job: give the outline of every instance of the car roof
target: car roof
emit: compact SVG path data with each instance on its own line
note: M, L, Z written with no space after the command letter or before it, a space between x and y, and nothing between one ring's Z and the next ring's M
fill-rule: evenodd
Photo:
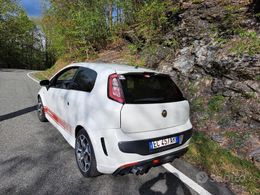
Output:
M67 66L67 67L76 66L89 68L94 70L98 72L102 72L105 71L120 73L133 72L158 72L153 70L139 67L135 66L124 65L120 64L100 63L89 63L84 62L80 63L74 63Z

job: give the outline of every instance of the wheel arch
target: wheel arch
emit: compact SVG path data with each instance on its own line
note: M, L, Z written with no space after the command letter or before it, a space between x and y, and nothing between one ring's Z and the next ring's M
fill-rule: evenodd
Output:
M77 125L75 129L74 136L76 138L78 133L81 129L85 129L86 132L86 129L82 126L81 125Z
M37 95L37 100L40 98L44 106L45 105L46 107L46 105L45 96L44 98L45 94L43 90L45 89L41 88Z
M90 140L94 149L95 154L97 154L100 152L97 150L100 150L99 143L99 138L100 136L93 131L92 131L88 128L86 128L86 125L82 125L82 123L79 123L76 127L74 133L74 140L76 140L77 136L77 135L81 129L84 129ZM101 142L100 145L101 147Z

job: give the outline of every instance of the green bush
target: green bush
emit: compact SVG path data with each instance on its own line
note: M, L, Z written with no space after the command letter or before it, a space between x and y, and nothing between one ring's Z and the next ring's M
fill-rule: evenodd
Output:
M167 7L165 2L164 1L154 0L156 1L151 1L147 3L138 11L137 15L138 29L138 33L142 36L148 41L146 42L151 42L152 38L157 35L164 29L167 24L167 18L165 14L166 14Z
M223 109L224 105L225 99L224 97L220 95L215 95L217 96L213 96L209 101L208 104L208 108L211 113L214 113L219 112Z
M229 50L239 55L246 53L252 56L256 54L260 53L260 38L255 31L250 31L239 28L234 31L236 35L237 33L238 38L236 41L232 42L232 48Z

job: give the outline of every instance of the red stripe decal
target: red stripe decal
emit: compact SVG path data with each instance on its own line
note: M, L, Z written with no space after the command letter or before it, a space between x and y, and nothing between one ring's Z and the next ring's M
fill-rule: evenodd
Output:
M72 129L70 125L60 118L53 112L47 107L45 105L43 110L44 112L44 113L49 115L56 123L69 133L73 132L72 131Z

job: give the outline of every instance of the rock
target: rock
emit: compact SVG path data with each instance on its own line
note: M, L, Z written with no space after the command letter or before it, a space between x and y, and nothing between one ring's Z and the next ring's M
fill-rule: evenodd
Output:
M157 48L155 53L156 54L152 55L148 53L146 56L146 65L151 68L157 68L159 64L163 59L167 57L168 54L172 52L173 51L169 48L164 46L161 46Z
M202 3L187 3L185 0L180 2L182 11L179 15L180 19L171 32L163 37L167 40L174 39L178 41L178 50L168 53L166 58L162 60L153 59L152 64L159 64L158 69L171 75L185 95L191 102L191 106L203 107L202 112L198 109L191 113L194 124L198 124L198 128L203 129L207 129L211 139L219 143L224 146L228 140L224 138L218 133L211 134L216 131L217 125L220 125L223 131L230 130L236 130L239 134L243 132L256 132L260 127L260 106L259 102L260 88L260 83L259 79L260 71L260 54L249 55L244 52L240 55L230 52L233 45L238 39L238 35L229 30L231 27L240 26L244 29L256 32L258 37L260 32L260 24L253 18L248 17L246 10L243 8L249 8L240 2L243 1L233 1L229 3L230 7L223 8L224 5L217 1L209 0ZM212 113L207 113L208 109L208 104L212 97L221 95L225 96L223 106L222 110ZM251 144L251 136L249 140L248 151L241 150L246 157L250 152L259 146L256 144ZM201 118L205 121L201 126ZM156 54L157 58L161 59L160 55ZM204 82L210 80L210 82ZM258 159L259 157L253 157Z
M260 162L260 148L259 148L255 150L249 154L249 157L254 161Z
M131 43L139 43L140 41L136 34L137 33L133 30L128 30L130 31L126 31L121 34L121 35L123 38Z
M260 92L260 82L259 81L255 81L250 80L243 82L254 91L256 92Z
M194 56L192 53L192 47L186 47L182 49L181 49L179 54L176 59L173 63L173 67L185 75L189 73L193 70L194 62L195 57Z
M228 88L234 91L242 93L248 93L252 92L252 89L245 84L241 82L236 81L232 81L232 82L229 86L225 86Z
M211 89L213 92L214 93L223 92L225 88L225 86L222 80L217 78L214 78L211 84Z
M214 58L214 53L216 49L217 51L217 47L211 46L211 42L209 45L205 45L205 42L201 41L195 41L194 44L195 51L194 51L196 59L196 64L200 66L204 66L208 67L213 60Z
M216 142L221 143L224 141L224 137L217 133L216 133L212 135L211 134L211 139Z

